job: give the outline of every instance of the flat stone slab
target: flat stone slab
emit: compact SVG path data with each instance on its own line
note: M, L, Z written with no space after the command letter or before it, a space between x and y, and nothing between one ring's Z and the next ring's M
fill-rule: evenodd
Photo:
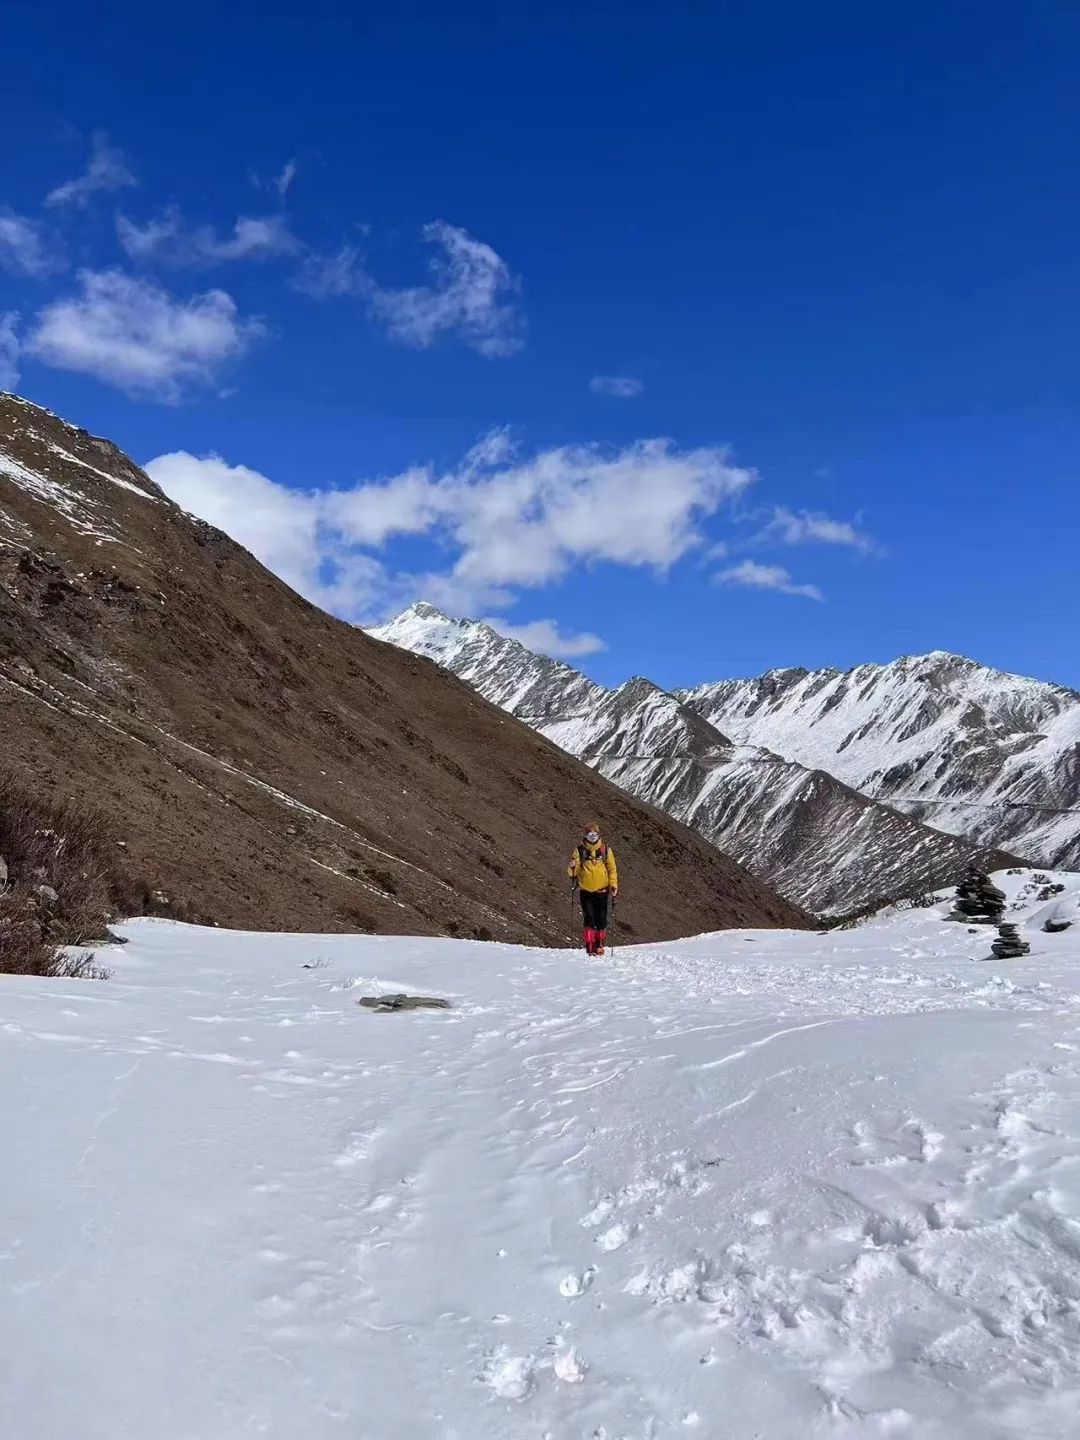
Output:
M380 996L362 996L357 1003L361 1006L372 1010L377 1013L418 1009L446 1009L451 1008L450 1002L445 998L400 993Z

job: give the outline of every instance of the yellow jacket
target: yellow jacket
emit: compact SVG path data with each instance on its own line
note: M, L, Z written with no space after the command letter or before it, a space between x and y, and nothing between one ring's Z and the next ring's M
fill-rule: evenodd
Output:
M594 845L582 842L573 852L567 874L586 892L599 892L609 888L616 892L618 885L618 874L613 850L601 841Z

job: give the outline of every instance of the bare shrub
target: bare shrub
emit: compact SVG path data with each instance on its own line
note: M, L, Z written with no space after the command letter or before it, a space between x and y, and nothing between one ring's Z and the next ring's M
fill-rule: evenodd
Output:
M93 954L87 950L76 954L68 954L61 952L56 959L55 967L48 973L58 978L103 980L110 978L112 972L98 964Z
M41 924L34 905L28 896L12 889L0 895L0 973L35 975L50 974L60 952L57 946L48 943L43 937Z
M113 861L114 849L105 819L91 807L73 799L57 802L39 794L9 773L0 772L0 853L7 871L0 893L0 972L81 978L105 975L89 955L67 955L63 947L78 946L107 938L106 923L118 897L129 887Z
M110 972L98 964L90 951L70 953L47 938L38 909L31 897L18 889L12 888L0 894L0 973L30 975L74 979L107 979Z

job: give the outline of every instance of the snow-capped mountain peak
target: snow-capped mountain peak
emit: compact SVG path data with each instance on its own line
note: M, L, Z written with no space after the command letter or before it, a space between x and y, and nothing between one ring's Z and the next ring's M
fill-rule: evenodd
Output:
M490 700L529 722L550 718L550 696L560 695L559 715L587 710L605 690L561 661L535 653L515 639L504 636L483 621L451 617L433 605L420 600L385 625L370 629L371 636L430 658L471 684Z
M931 829L861 795L819 767L809 768L733 731L682 696L662 689L645 676L633 676L614 690L603 687L562 662L535 653L480 621L456 619L420 602L371 634L433 659L631 793L682 819L790 898L818 912L847 911L873 900L947 883L974 857L971 845ZM777 697L804 682L806 670L776 671L758 681L762 698Z
M846 671L832 669L772 671L758 678L707 683L679 693L685 703L740 742L765 745L789 759L824 769L862 792L950 832L968 835L983 843L1007 845L1040 864L1080 864L1080 694L1061 686L1003 672L942 650L881 664L865 664Z

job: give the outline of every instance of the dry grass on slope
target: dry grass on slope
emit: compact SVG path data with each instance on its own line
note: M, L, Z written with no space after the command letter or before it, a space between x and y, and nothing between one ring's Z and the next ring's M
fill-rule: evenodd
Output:
M105 818L91 807L70 799L58 802L37 793L10 773L0 772L0 973L87 978L105 974L87 953L71 953L71 948L103 940L109 917L141 908L138 894L114 859L116 848Z

